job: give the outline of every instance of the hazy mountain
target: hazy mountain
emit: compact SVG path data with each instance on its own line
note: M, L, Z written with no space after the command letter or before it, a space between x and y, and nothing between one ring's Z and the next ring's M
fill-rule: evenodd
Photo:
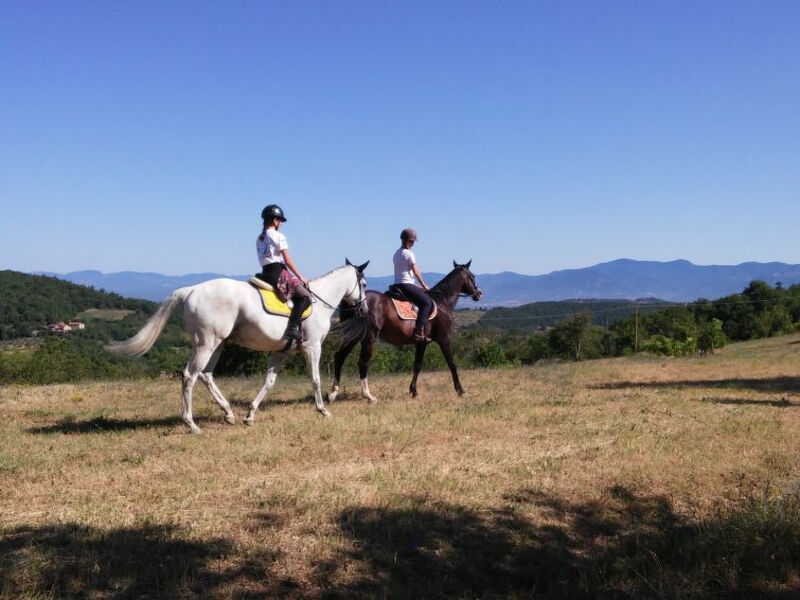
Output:
M543 275L523 275L511 272L477 275L476 279L484 294L481 306L514 306L536 301L593 298L616 299L658 298L670 301L688 301L703 297L712 299L742 290L751 280L760 279L772 285L779 281L786 286L800 282L800 266L776 262L702 266L683 260L663 262L621 259L584 268L562 270ZM168 276L155 273L134 272L102 273L98 271L80 271L65 274L45 273L71 282L116 292L124 296L161 301L174 289L222 276L214 273L201 273L178 276ZM373 277L368 276L368 285L370 289L385 290L392 281L391 276ZM428 284L433 284L444 276L439 273L423 273ZM246 280L250 275L233 275L235 279ZM462 302L461 307L477 306L471 302Z
M94 270L85 270L62 274L49 272L36 272L35 274L54 276L78 284L92 287L110 292L115 292L127 297L142 298L160 302L174 290L181 287L192 285L211 279L222 277L228 277L241 280L247 280L251 275L225 275L213 273L196 273L177 276L172 276L149 272L128 271L109 273L104 273Z

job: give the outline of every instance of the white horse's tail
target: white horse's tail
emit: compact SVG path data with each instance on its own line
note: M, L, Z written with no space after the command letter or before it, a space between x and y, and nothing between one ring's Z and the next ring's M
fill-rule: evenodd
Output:
M177 306L181 305L192 290L192 286L177 289L165 300L140 331L132 337L124 341L110 344L104 347L110 352L132 356L140 356L146 353L154 344L167 322L171 314Z

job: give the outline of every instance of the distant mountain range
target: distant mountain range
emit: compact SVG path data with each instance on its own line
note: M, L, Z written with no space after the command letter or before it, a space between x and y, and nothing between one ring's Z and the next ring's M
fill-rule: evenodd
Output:
M764 263L749 262L736 265L697 265L685 260L665 262L620 259L584 268L562 270L543 275L523 275L511 272L477 275L476 279L484 295L479 307L515 306L538 301L576 299L623 299L656 298L669 301L690 301L701 297L712 299L740 291L752 280L759 279L773 285L779 281L786 286L800 282L800 265L776 262ZM143 272L102 273L98 271L77 271L64 274L39 272L75 283L118 293L124 296L161 301L174 289L225 275L202 273L173 276ZM372 289L385 290L392 281L392 276L371 277L368 273L368 286ZM426 282L433 284L445 275L439 273L423 273ZM233 279L246 280L250 275L232 275ZM460 307L475 307L474 303L461 302Z

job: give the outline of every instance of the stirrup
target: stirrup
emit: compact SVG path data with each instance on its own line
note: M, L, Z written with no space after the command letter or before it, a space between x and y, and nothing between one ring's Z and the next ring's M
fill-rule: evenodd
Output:
M296 343L298 347L299 347L303 340L302 331L301 327L289 325L285 331L282 339L286 340L285 344L282 351L286 351L293 346L292 345Z
M293 324L289 324L284 333L283 338L288 339L295 341L301 342L303 338L302 333L302 329L299 325Z

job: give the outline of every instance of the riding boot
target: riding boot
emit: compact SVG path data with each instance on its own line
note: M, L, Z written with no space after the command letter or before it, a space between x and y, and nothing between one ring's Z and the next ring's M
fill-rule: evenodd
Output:
M310 300L305 296L301 296L293 298L293 306L288 321L287 327L283 337L289 341L298 343L302 341L301 319L303 313L310 304Z
M414 341L419 342L430 342L431 340L425 334L425 322L418 317L415 325L413 337Z

